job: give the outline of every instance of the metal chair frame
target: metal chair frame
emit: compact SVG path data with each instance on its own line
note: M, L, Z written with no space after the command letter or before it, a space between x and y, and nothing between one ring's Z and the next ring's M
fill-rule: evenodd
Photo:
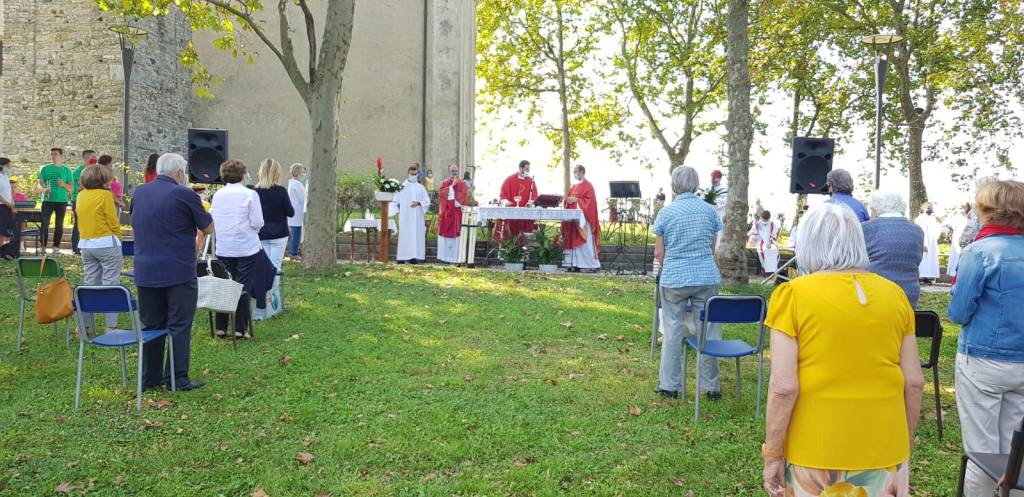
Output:
M26 279L33 279L39 283L58 278L67 277L58 259L50 257L46 257L43 263L44 257L31 256L17 258L14 263L19 296L19 316L16 349L20 351L24 332L24 325L26 306L28 302L35 302L35 295L31 294L26 283ZM69 318L65 318L65 337L66 347L70 348L70 323ZM54 334L57 334L57 322L52 324ZM53 273L47 274L45 269L52 266ZM25 263L32 264L33 268L22 268ZM35 269L26 274L24 269Z
M216 259L210 259L210 263L213 270L213 276L225 279L233 279L230 273L222 262ZM229 334L231 338L233 351L237 351L237 338L235 335L235 328L236 312L222 313L229 315ZM215 337L214 310L205 309L208 313L208 319L211 339ZM206 275L206 261L197 261L197 276L201 277ZM254 322L252 318L252 309L250 309L248 325L251 335L254 329ZM247 292L243 290L240 300L248 302L251 307L251 298ZM219 275L218 271L223 271Z
M697 366L695 394L695 410L694 417L695 423L699 421L700 413L700 381L699 366L702 355L706 354L722 358L734 358L736 370L736 398L740 398L742 381L741 377L740 358L756 354L758 358L758 374L755 415L760 418L763 385L765 330L764 321L767 309L767 305L763 297L755 295L717 295L707 299L699 315L701 323L698 341L696 346L691 339L686 339L684 343L682 363L683 373L683 395L686 391L688 347L695 349ZM731 342L724 340L707 340L708 325L713 323L718 324L739 324L756 323L758 327L758 333L757 346L749 353L739 356L717 356L706 351L707 344L717 342ZM713 310L715 302L757 302L760 307L757 320L730 319L714 320L709 309Z
M968 461L975 463L987 476L998 482L1001 478L1003 482L996 490L994 496L1003 497L1010 497L1012 490L1024 490L1024 482L1021 478L1022 466L1024 462L1024 418L1012 435L1009 455L967 452L962 455L956 496L963 497L966 472Z
M939 373L938 369L940 349L943 331L939 315L933 311L915 311L915 334L918 339L930 339L930 349L927 361L921 360L921 369L931 369L934 394L934 399L938 434L940 441L943 440L943 426L940 394Z
M103 286L105 285L89 286L82 285L74 289L74 307L78 317L80 345L78 357L75 402L76 410L81 406L81 389L84 366L84 353L86 344L104 347L117 347L119 351L123 387L127 389L127 381L125 347L137 345L138 353L136 410L141 410L142 398L142 379L144 359L143 349L145 342L167 337L167 350L171 371L171 390L176 392L176 381L174 370L173 340L168 330L151 330L143 331L138 311L138 306L129 289L120 285ZM131 330L116 330L112 333L130 331L133 335L133 340L123 342L119 345L111 345L94 342L99 336L90 339L83 324L85 316L97 313L118 313L130 315ZM109 308L92 308L91 304L83 306L82 292L121 291L125 300Z

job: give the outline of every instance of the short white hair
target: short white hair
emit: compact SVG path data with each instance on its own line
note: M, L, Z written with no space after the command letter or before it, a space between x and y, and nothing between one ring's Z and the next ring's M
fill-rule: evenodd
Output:
M187 174L187 162L181 155L174 153L165 153L158 158L156 168L157 175L174 176L176 173L181 172Z
M796 248L796 256L799 264L811 273L823 271L838 271L854 269L867 269L869 264L864 235L859 219L850 208L844 205L827 203L819 206L810 212L800 223L799 243Z
M671 174L671 184L674 194L678 195L684 193L693 193L699 188L699 176L694 168L687 166L680 166L673 170Z
M870 206L877 216L888 214L899 214L906 217L907 204L900 193L892 191L876 191L872 196L870 200Z

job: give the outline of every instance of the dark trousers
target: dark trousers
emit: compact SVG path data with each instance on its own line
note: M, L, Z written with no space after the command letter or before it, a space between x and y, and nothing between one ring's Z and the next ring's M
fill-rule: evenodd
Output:
M299 248L301 240L302 226L289 226L290 233L290 237L289 241L288 250L289 255L293 257L298 256Z
M176 386L180 387L190 382L188 373L189 367L191 329L195 313L198 294L197 282L193 280L188 283L162 288L138 287L139 311L144 330L161 329L168 329L173 343ZM144 344L143 385L148 387L163 384L170 386L170 367L163 362L165 344L162 338Z
M250 269L255 262L256 257L262 254L258 253L256 255L242 258L222 257L218 258L224 265L228 272L232 275L232 279L246 285L247 289L252 287L248 284L251 277L249 273ZM247 332L249 327L251 295L243 295L237 306L234 319L234 331L241 333ZM215 319L215 326L217 330L227 331L229 315L217 313Z
M77 253L80 237L80 235L77 214L77 202L72 200L71 206L73 217L72 240L71 239L72 247L73 251Z
M67 202L49 202L43 201L41 207L42 220L41 227L41 245L45 248L48 241L48 233L51 214L53 214L55 218L53 248L59 248L63 235L63 227L64 219L67 208Z

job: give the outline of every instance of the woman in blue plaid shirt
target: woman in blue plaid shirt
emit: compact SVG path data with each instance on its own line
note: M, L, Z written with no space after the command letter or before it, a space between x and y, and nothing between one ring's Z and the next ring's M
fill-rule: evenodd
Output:
M713 255L716 236L723 226L715 208L695 195L699 185L699 176L693 168L682 166L672 171L672 187L675 197L672 203L661 209L655 221L654 232L657 236L654 256L661 266L659 278L664 321L664 335L657 393L666 397L677 398L682 395L681 355L685 313L688 306L697 309L702 308L707 298L717 295L721 277ZM720 399L718 359L704 355L699 364L700 383L709 399ZM720 325L709 325L707 340L721 339ZM691 330L699 329L695 314Z

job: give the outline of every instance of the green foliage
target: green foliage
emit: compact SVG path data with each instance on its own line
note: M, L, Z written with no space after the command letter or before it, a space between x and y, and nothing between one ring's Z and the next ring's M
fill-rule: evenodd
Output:
M361 213L368 209L373 210L376 205L374 195L375 189L373 176L360 176L347 173L342 173L337 181L337 199L339 218L339 227L344 225L347 220L351 218L353 213Z
M544 227L535 231L535 244L531 250L532 259L543 265L559 265L563 260L563 250L560 238L560 227L551 228ZM555 231L555 236L549 236L548 229Z
M699 197L712 206L717 206L717 202L719 198L727 194L727 189L713 186L707 189L699 189L697 193Z
M506 263L524 263L528 257L529 253L526 247L526 242L525 237L521 234L517 236L510 236L505 240L501 242L499 249L499 259Z

